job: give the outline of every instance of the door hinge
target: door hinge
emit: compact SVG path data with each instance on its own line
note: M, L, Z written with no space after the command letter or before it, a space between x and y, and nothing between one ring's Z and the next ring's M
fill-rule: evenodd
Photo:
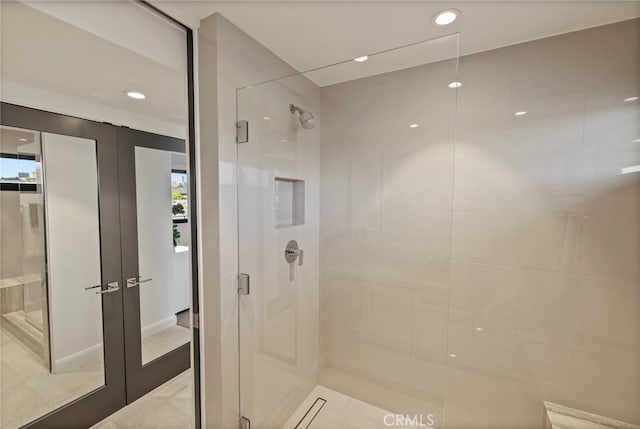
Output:
M199 313L195 313L195 311L192 315L192 327L198 329L199 329Z
M249 274L243 273L239 273L238 276L238 294L243 295L248 295L250 292L250 278Z
M240 429L250 429L250 419L247 418L243 416L241 416L240 421Z
M236 142L239 143L247 143L248 141L248 132L249 132L248 128L249 126L248 121L244 120L241 120L236 122Z

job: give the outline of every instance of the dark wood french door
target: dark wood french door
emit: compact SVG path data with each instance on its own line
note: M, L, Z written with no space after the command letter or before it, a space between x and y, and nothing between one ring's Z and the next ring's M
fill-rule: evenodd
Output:
M181 245L172 241L172 229L177 226L168 215L173 207L163 204L170 201L164 197L177 192L166 179L166 173L186 164L184 140L119 127L117 136L119 161L120 215L124 304L124 314L127 384L127 397L130 402L189 368L191 339L190 324L190 282L188 277L189 245ZM179 326L176 314L188 322ZM179 270L178 264L183 264L183 270ZM188 212L182 202L183 212ZM182 236L189 233L184 229Z
M189 213L186 174L174 183L170 177L174 165L185 164L185 141L177 139L10 104L2 102L0 115L3 135L22 141L22 136L36 136L30 144L42 150L40 173L46 232L47 265L45 283L49 299L45 327L51 340L51 361L27 368L16 353L15 371L26 392L42 386L41 394L50 394L56 386L68 386L74 390L35 404L41 395L32 395L34 404L27 404L36 411L13 424L27 428L87 428L189 368L192 332L190 312L192 304L191 257L190 241L184 239L192 230L183 224ZM75 261L63 251L72 237L78 238L80 258ZM177 205L182 206L182 224L175 223ZM83 198L82 208L73 203L75 195ZM84 303L76 306L70 304L72 296ZM182 228L182 239L175 240L177 228ZM86 383L86 390L79 389L77 383ZM96 326L84 330L89 323L93 320ZM63 186L52 182L67 179ZM73 224L76 217L85 223ZM87 314L87 305L96 310ZM85 345L76 345L86 336ZM30 372L20 375L20 367ZM88 269L86 260L95 264Z

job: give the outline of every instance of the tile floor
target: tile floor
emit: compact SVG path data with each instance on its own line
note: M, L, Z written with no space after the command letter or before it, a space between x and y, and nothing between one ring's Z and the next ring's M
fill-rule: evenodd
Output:
M87 364L75 372L55 375L50 373L41 359L3 327L0 331L0 429L13 429L25 424L103 385L104 381L102 359ZM134 427L182 428L190 426L190 414L191 401L190 397L185 397L184 380L178 380L181 375L122 410L123 415L130 416L129 406L140 413L137 417L140 424ZM183 344L190 342L190 330L181 326L171 327L148 337L143 340L143 362L147 363ZM119 421L118 426L103 426L107 428L123 427L129 428L118 418L114 421ZM149 405L156 403L162 406L161 410L154 411ZM145 418L151 421L150 425L144 427ZM187 425L183 425L185 414L188 418ZM187 387L186 391L190 396L191 389ZM146 418L144 413L145 408L149 412ZM173 411L181 411L172 417Z
M193 427L193 415L194 415L192 394L193 388L193 375L192 370L187 370L149 393L143 397L118 411L92 427L92 429L180 429Z
M143 365L169 352L182 345L190 342L191 336L191 330L179 325L175 325L149 336L145 337L142 344L142 357Z
M294 429L301 420L317 398L324 398L326 402L309 425L311 419L307 417L301 428L320 429L381 429L390 427L384 424L384 417L390 412L332 390L318 384L285 424L282 429Z
M7 429L16 428L103 384L102 368L83 368L83 372L56 375L50 374L40 359L3 328L0 332L1 346L1 361L0 428ZM193 427L192 371L188 370L125 407L94 426L93 429L180 429ZM327 401L308 427L312 429L352 429L365 428L369 429L386 428L383 418L389 412L321 386L316 386L282 429L293 429L319 396ZM145 344L153 344L160 347L150 346L149 350L170 350L189 341L188 330L177 325L147 338Z
M77 372L55 375L50 373L40 358L4 329L0 329L0 428L7 429L16 428L59 407L68 402L103 385L103 375L101 363L84 367Z

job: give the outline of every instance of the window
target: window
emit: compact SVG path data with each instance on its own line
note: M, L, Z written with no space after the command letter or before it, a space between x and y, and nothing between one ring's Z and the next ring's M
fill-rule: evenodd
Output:
M39 180L39 165L36 159L35 155L27 154L0 153L0 184L1 190L26 191L36 191Z
M183 170L172 170L171 177L172 204L173 222L176 223L186 223L188 220L188 191L187 172Z

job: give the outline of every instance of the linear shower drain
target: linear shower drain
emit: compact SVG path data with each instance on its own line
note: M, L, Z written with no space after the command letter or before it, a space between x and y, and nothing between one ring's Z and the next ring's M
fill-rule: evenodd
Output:
M328 400L318 397L304 415L298 423L296 424L295 429L307 429L324 406Z

